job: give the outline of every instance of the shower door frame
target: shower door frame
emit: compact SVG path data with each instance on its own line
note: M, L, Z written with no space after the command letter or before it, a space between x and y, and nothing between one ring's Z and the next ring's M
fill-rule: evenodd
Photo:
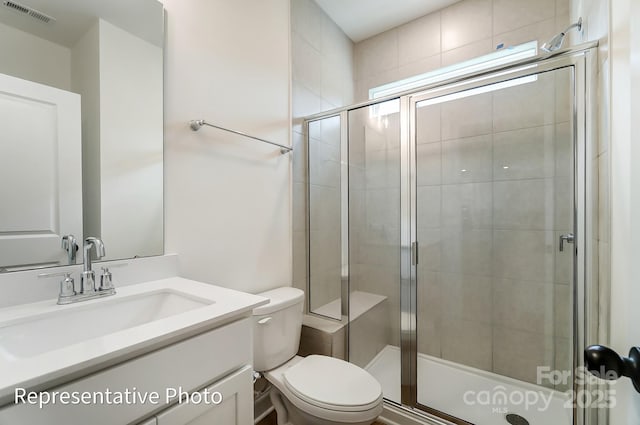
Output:
M418 402L417 361L417 283L418 244L417 231L417 177L416 104L423 101L503 82L510 80L573 67L574 98L572 104L574 174L573 185L573 232L575 236L572 289L573 309L573 371L584 365L582 349L597 340L597 287L594 282L594 270L589 268L586 259L595 257L591 254L593 235L594 212L588 207L594 192L594 170L587 158L594 158L593 106L597 100L595 87L596 51L595 46L566 50L561 54L518 63L434 87L401 97L400 121L401 125L401 185L401 306L401 405L454 423L469 424L447 412L441 412ZM591 425L596 423L593 409L579 408L574 404L572 425ZM588 389L574 379L573 389L574 395Z
M598 309L597 260L592 267L588 267L587 258L595 259L593 251L598 252L591 242L595 236L593 229L597 216L592 206L597 187L597 170L593 165L596 138L595 131L597 92L595 84L597 72L597 41L565 49L549 56L538 56L466 75L453 78L399 93L311 115L304 118L305 137L308 145L309 123L338 115L341 119L341 250L342 267L341 280L341 319L333 319L348 325L350 274L349 270L348 143L348 112L396 99L400 101L400 261L400 289L401 403L384 399L386 403L433 424L443 424L443 419L465 424L455 417L420 404L417 400L417 267L414 260L418 258L417 245L417 200L415 125L415 103L420 101L513 79L569 67L574 69L573 129L574 155L574 219L575 249L573 281L573 368L583 365L582 348L607 336L597 334L607 327ZM599 412L595 409L574 407L573 425L597 425ZM307 286L310 283L309 219L309 195L307 186ZM592 387L574 382L574 394ZM349 343L347 339L345 354L349 359Z

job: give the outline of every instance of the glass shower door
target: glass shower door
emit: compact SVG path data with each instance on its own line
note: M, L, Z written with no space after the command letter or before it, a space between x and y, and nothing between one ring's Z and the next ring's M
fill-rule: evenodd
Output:
M572 246L574 230L574 68L568 67L441 95L427 94L413 96L410 103L415 160L414 233L418 244L414 268L416 292L416 389L417 405L430 413L479 425L514 423L571 425L573 411L564 407L573 381L573 298L575 245ZM552 371L561 371L563 378L558 379Z

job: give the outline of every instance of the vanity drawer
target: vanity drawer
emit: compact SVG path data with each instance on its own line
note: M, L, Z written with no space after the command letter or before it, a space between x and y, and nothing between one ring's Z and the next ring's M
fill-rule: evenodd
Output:
M102 402L72 405L59 403L46 405L41 408L37 405L17 404L0 409L0 425L63 424L67 425L82 424L105 425L126 424L160 410L175 399L167 399L173 392L181 387L183 391L193 391L243 366L252 364L252 335L251 320L246 318L133 359L110 368L46 391L51 396L54 392L104 394L109 390L113 394L119 392L123 394L128 390L133 396L126 402L107 404L106 399ZM157 401L142 401L138 396L158 394Z

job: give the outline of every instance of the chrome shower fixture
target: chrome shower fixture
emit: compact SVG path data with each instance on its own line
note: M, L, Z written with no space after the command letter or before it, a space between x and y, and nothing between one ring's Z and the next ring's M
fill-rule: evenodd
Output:
M565 37L567 32L573 28L577 28L580 32L582 25L582 18L580 17L577 22L569 26L564 30L547 42L542 45L541 48L544 51L550 53L555 51L561 48Z

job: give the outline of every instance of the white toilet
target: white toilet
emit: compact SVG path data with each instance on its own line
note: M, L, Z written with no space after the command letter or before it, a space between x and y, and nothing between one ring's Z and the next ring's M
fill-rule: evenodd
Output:
M340 424L369 425L381 414L383 401L381 385L370 374L363 369L350 363L332 357L313 355L304 358L296 355L299 346L303 311L303 291L289 287L282 287L259 294L270 299L270 303L253 310L254 330L254 368L261 373L273 386L270 397L277 413L278 425L336 425Z

